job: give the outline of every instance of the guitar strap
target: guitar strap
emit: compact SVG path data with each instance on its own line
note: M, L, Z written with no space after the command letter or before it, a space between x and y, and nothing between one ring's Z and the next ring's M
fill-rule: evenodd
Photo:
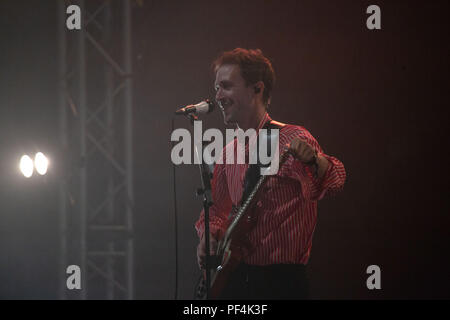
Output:
M254 188L260 177L260 168L265 166L260 163L259 154L259 136L256 142L258 146L256 150L257 154L257 164L250 164L247 170L245 175L243 193L240 205L242 205L245 201ZM285 124L269 119L264 125L261 129L267 129L268 134L267 135L267 140L266 142L268 155L272 156L271 145L271 140L272 136L271 131L273 129L277 129L281 131Z

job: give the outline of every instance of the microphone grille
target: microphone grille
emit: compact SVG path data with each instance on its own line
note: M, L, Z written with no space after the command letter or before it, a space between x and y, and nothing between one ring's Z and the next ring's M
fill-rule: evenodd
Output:
M203 114L210 113L215 108L215 104L208 99L206 100L201 102L196 105L195 106L198 114Z

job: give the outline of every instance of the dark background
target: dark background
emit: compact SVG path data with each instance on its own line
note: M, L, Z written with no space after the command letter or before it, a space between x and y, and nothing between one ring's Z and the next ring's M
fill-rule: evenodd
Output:
M221 52L235 47L260 48L272 60L277 76L270 114L276 120L305 126L317 139L327 154L334 155L344 163L347 173L345 189L339 196L321 201L308 272L311 283L311 297L315 299L387 299L450 298L449 256L450 242L449 230L447 136L449 86L448 1L231 1L143 1L143 6L133 5L134 114L136 293L137 299L173 299L175 273L172 177L169 144L172 112L178 107L213 96L213 77L209 64ZM2 0L0 7L0 299L56 299L58 262L57 199L55 187L46 179L23 179L17 171L17 161L23 151L32 148L51 149L58 140L57 33L56 1L24 1ZM179 251L179 298L190 299L198 273L195 255L197 239L193 225L201 208L201 201L193 193L199 185L198 168L192 164L177 167ZM366 288L366 268L372 264L381 266L382 290L371 291ZM372 4L380 5L382 29L371 31L366 28L366 8ZM224 128L220 114L216 113L204 120L205 127ZM189 127L183 118L176 120L176 127Z

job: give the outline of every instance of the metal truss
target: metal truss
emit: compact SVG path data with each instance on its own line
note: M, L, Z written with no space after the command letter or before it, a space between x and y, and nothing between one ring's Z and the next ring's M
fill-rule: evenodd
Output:
M58 0L59 62L60 157L61 162L59 195L60 231L59 298L64 299L134 299L133 265L133 178L132 137L132 74L131 41L131 0L111 1L70 1ZM72 4L80 6L82 26L81 30L70 30L66 27L67 7ZM65 269L70 265L79 265L81 272L81 289L68 290L66 283L69 276Z

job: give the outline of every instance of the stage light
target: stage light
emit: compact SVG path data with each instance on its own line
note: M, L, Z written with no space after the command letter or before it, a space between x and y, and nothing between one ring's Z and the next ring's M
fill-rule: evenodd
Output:
M31 177L33 173L34 166L33 164L33 160L27 155L23 155L20 160L20 169L23 175L27 178Z
M41 175L42 175L46 174L48 167L49 160L48 162L48 160L43 153L39 152L35 155L35 157L34 164L37 172Z

